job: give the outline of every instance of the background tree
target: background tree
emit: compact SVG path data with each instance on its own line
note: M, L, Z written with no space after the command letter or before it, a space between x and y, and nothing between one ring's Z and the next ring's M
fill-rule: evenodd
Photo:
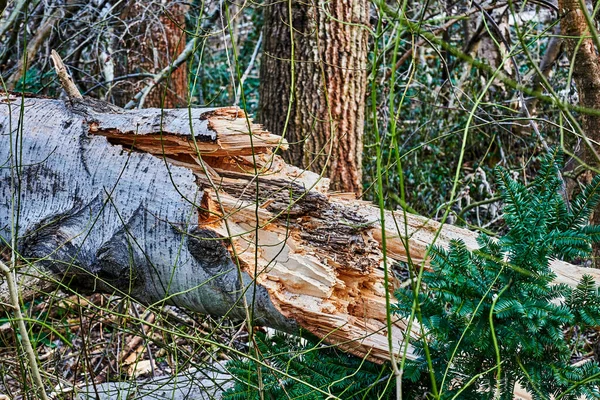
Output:
M558 7L565 14L561 20L561 31L565 37L566 45L573 72L573 77L579 97L579 104L589 110L600 110L600 63L597 31L594 22L587 9L582 8L582 3L576 0L558 0ZM594 169L581 170L580 180L586 184L591 182L593 176L600 169L600 159L598 154L600 139L600 114L583 111L581 118L582 138L580 151L574 152L581 156L586 166ZM600 268L600 245L595 245L593 257L595 266ZM596 210L592 215L592 223L600 224L600 210Z
M186 44L186 23L185 16L189 7L183 3L175 1L164 4L158 4L154 2L130 1L124 5L120 15L124 29L119 33L117 42L112 45L112 49L119 49L113 54L106 54L106 58L112 58L112 62L116 76L156 74L173 63L178 56L183 52ZM156 86L137 102L136 106L172 108L187 106L189 92L186 66L185 63L171 72L163 83ZM132 79L119 81L112 88L112 99L116 105L125 106L148 84L147 79Z
M365 0L335 0L325 3L315 1L301 2L267 2L264 9L264 44L261 62L260 109L260 120L268 130L285 136L290 144L290 150L282 155L288 162L318 172L331 179L332 189L361 194L362 190L362 161L365 100L368 71L367 64L369 29L369 3Z

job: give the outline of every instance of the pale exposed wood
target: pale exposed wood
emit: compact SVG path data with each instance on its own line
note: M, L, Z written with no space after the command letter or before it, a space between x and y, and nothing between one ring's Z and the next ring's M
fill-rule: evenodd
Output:
M255 202L230 195L225 192L218 194L206 189L205 194L210 200L203 203L217 209L210 209L212 215L222 215L221 220L200 222L203 226L231 239L236 255L242 264L244 271L255 277L258 283L267 289L275 306L287 317L294 319L307 330L356 354L376 360L387 360L389 356L387 337L384 282L379 245L369 235L350 227L362 223L352 207L338 206L328 202L325 196L307 200L310 204L291 204L274 200L258 210L259 220L257 225L255 215L256 209ZM394 324L395 349L398 353L406 326L404 321L398 320ZM320 207L311 215L306 215L300 210L320 202Z
M88 120L90 133L107 137L112 144L121 144L125 148L134 148L151 154L177 158L183 156L196 156L198 152L203 155L214 157L248 155L265 152L275 147L287 148L287 144L280 137L264 131L260 125L252 123L251 119L247 120L241 110L234 107L215 109L176 109L170 110L150 109L109 113L90 113Z
M11 243L12 205L16 188L11 183L16 160L20 162L20 196L18 252L24 260L33 262L51 278L63 279L79 291L117 291L134 297L144 303L165 302L206 314L228 315L235 319L244 319L247 313L238 302L244 286L252 282L247 274L240 283L234 263L220 242L202 240L209 232L198 230L196 212L201 193L191 170L168 163L163 158L136 151L126 151L122 146L111 144L105 137L90 134L90 121L99 121L99 127L111 117L113 122L133 123L135 131L135 115L107 105L86 101L63 102L54 100L27 98L23 100L24 116L20 118L21 98L3 96L0 105L0 157L6 166L0 170L0 204L7 205L0 208L0 237L3 243ZM261 288L251 294L256 300L255 316L258 323L289 331L297 330L297 323L287 319L274 309L265 290ZM188 115L163 113L158 110L142 110L139 126L149 133L160 131L160 115L166 116L166 126L190 126L189 121L169 124L168 116ZM218 140L218 134L208 128L209 121L196 118L192 124L198 140ZM22 158L16 158L10 151L17 148L23 153ZM22 137L8 134L22 128ZM113 128L125 128L118 123L108 125Z
M82 100L83 97L75 85L64 64L62 59L58 53L53 49L51 52L51 58L53 62L56 73L60 81L63 88L67 93L69 97L77 98Z
M284 170L272 172L271 182L261 178L259 184L264 193L259 195L258 210L251 175L237 175L237 179L222 177L218 184L222 190L218 193L205 188L203 205L209 210L198 223L217 232L223 237L230 237L243 268L268 290L275 305L285 315L295 319L305 328L321 337L326 336L334 342L356 341L350 346L342 347L356 354L367 355L373 360L389 358L389 352L385 331L385 298L381 246L381 228L378 209L366 202L351 200L344 196L327 196L326 190L302 191L301 187L293 187L294 191L303 193L304 199L298 194L295 199L286 201L292 186L288 183L288 191L278 178ZM442 226L438 222L416 215L387 211L385 225L389 262L410 260L416 265L429 265L424 255L440 229L436 244L446 247L451 240L462 239L469 249L477 249L476 233L449 225ZM584 274L590 274L600 283L600 270L580 267L557 260L551 265L557 275L556 282L576 285ZM398 320L395 324L394 343L401 344L406 323ZM209 187L209 179L199 175L200 184ZM395 281L390 284L391 289L397 288L400 283ZM257 210L259 218L258 224L254 223ZM411 333L418 334L416 325ZM256 238L258 226L258 247ZM217 173L227 174L217 169Z

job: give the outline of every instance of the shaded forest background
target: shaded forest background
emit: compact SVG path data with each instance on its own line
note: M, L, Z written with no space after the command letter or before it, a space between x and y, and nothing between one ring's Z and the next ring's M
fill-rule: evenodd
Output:
M487 4L454 2L370 4L368 25L363 28L369 32L368 76L363 137L364 197L374 199L375 147L381 147L385 161L385 203L393 209L404 202L420 214L439 218L449 205L451 221L487 228L499 217L489 173L498 163L526 177L535 165L535 158L546 145L562 144L572 153L581 147L574 129L560 122L561 107L579 104L560 34L557 6L550 3ZM192 56L141 102L144 107L196 106L201 107L239 105L260 118L259 107L260 66L271 55L263 53L263 12L269 4L181 3L114 3L108 2L37 3L18 2L4 12L1 61L3 80L9 89L60 97L61 91L48 55L53 47L61 54L82 94L125 106L150 82L150 76L173 64L191 38L197 38ZM539 102L537 98L514 88L518 83L532 92L541 89L540 67L558 98ZM405 177L405 191L401 193L395 153L399 153ZM576 177L581 170L570 160L567 177ZM461 162L455 196L451 196L459 158ZM522 110L526 101L531 119ZM277 105L285 112L288 104ZM432 36L419 36L421 30Z
M239 106L274 133L286 137L292 147L285 159L331 178L333 189L352 192L391 210L404 210L496 236L507 231L493 170L501 165L511 177L526 183L534 180L542 155L557 147L566 154L560 191L568 200L577 195L597 170L598 113L592 110L600 107L600 77L597 56L597 4L588 4L585 13L579 2L527 1L352 1L308 2L150 1L77 0L56 1L0 1L0 84L12 92L66 98L49 59L52 50L59 52L81 94L128 108L163 108ZM34 323L31 333L42 362L59 398L77 386L170 375L193 368L201 370L241 359L240 354L248 350L250 333L235 322L188 314L172 307L146 308L124 298L96 294L90 297L52 292L27 302L25 310ZM16 346L17 336L10 316L0 317L0 360L0 394L25 399L30 384ZM376 392L386 399L393 373L385 366L370 365L328 347L321 359L340 367L330 373L348 378L358 371L373 387L356 389L356 398L368 398ZM321 345L276 337L260 344L287 354L310 352ZM347 96L332 96L333 75L357 69L343 79L357 84ZM348 45L324 40L333 30L344 29L363 38ZM584 337L575 359L595 357L595 332ZM328 62L331 53L354 60L351 68ZM255 384L260 389L261 367L250 366ZM354 106L334 122L332 109ZM338 152L338 141L355 140L348 150ZM207 338L231 346L231 354L210 343ZM334 136L321 136L340 127L340 120L349 123ZM330 165L348 161L348 166L331 172ZM576 260L587 267L595 264L594 258ZM581 16L578 21L569 20L569 12ZM231 368L249 374L241 364ZM265 384L278 387L279 380Z

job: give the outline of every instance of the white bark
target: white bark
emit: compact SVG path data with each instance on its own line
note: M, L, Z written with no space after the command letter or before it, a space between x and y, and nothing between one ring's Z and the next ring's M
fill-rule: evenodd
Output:
M192 369L170 377L162 377L132 382L110 382L78 389L64 388L67 392L76 391L78 400L105 400L134 398L139 399L164 400L164 399L177 400L193 399L202 400L220 400L224 391L233 386L233 379L221 364L215 364L214 366L200 370ZM56 392L60 395L61 391Z
M395 319L389 328L386 321L385 286L392 291L401 283L395 280L385 283L381 250L382 226L377 209L368 203L327 193L327 180L320 180L318 175L291 167L272 154L272 149L286 144L249 121L238 109L146 110L128 111L98 102L73 100L73 104L54 100L28 98L24 100L3 96L0 105L0 241L11 244L11 227L18 221L17 249L23 270L35 276L28 278L26 290L36 285L34 277L46 273L79 291L118 291L145 303L171 304L201 313L244 319L248 315L243 303L251 305L254 323L292 332L301 327L357 355L381 362L390 359L387 331L391 329L393 353L400 354L405 337L406 321ZM385 229L389 262L411 259L416 265L425 260L426 249L441 228L436 244L444 246L452 239L462 239L471 250L477 247L474 233L413 215L386 212ZM600 281L600 270L581 268L558 261L551 264L561 283L576 284L585 272Z
M239 300L243 287L251 283L250 276L243 274L243 283L239 281L237 267L220 241L201 239L214 234L198 227L196 211L203 192L196 184L194 174L188 169L170 164L158 157L111 144L105 137L90 135L91 129L160 134L163 120L163 131L189 132L185 109L162 113L152 109L129 113L109 108L95 108L78 102L72 107L61 101L34 99L15 100L0 104L0 160L5 167L0 170L0 238L5 243L11 243L11 172L16 174L15 200L20 201L14 217L18 224L18 251L23 260L36 263L79 290L121 291L145 303L165 302L203 313L242 319L247 316ZM275 310L265 290L259 287L246 293L249 302L254 298L256 323L293 331L296 325ZM210 120L200 118L209 110L192 111L192 119L197 140L213 146L216 134L209 126ZM22 104L25 118L19 119ZM19 164L21 168L5 168Z

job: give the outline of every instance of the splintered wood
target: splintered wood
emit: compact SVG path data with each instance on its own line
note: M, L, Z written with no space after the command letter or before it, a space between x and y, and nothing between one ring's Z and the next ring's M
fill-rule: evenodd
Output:
M393 292L401 283L390 268L390 281L385 283L382 247L382 231L386 232L388 267L395 262L411 260L413 265L427 265L426 250L440 229L436 244L445 246L453 239L462 239L471 250L477 248L476 234L460 228L440 224L425 218L400 212L385 211L385 222L382 228L379 209L345 195L328 193L328 181L313 173L288 165L273 151L287 146L284 140L263 130L235 107L215 110L165 110L160 120L144 117L144 109L134 113L120 112L111 114L101 113L89 121L90 133L104 136L127 149L151 153L192 170L203 193L198 209L198 224L225 239L232 258L249 276L266 289L277 310L307 330L345 350L377 362L390 360L386 303L386 284L394 304ZM414 358L413 349L406 345L407 322L394 316L391 333L393 352ZM599 271L577 267L561 262L553 262L553 267L558 276L557 281L573 284L586 272L600 281ZM411 326L411 336L420 334L418 323ZM198 122L194 133L190 129L189 118Z
M188 162L199 154L211 157L234 156L241 156L268 152L272 148L280 147L285 150L288 146L280 137L264 131L260 125L252 123L251 119L247 119L242 111L235 107L227 107L208 111L200 109L186 110L165 110L157 115L156 110L150 109L110 114L97 114L96 118L89 121L90 133L107 137L114 144L119 144L128 149L133 149ZM196 129L191 128L190 120L202 122L195 125Z
M330 202L322 192L306 190L293 183L276 180L260 179L257 185L250 180L238 183L224 177L220 184L222 190L211 190L207 179L199 174L199 183L205 187L203 205L209 208L200 213L200 224L231 240L233 254L239 261L243 270L252 276L269 291L272 301L282 314L297 321L303 328L351 352L380 362L389 359L387 336L384 281L379 244L370 234L368 222L355 209L342 204ZM399 351L406 325L398 319L393 326L396 350ZM214 216L211 221L206 215ZM223 218L214 219L217 214Z
M267 290L274 305L283 315L296 321L305 329L353 353L381 363L389 358L386 317L385 287L380 246L374 232L379 220L365 211L371 209L365 204L328 196L328 179L320 179L319 175L288 165L273 153L275 149L288 147L284 140L263 130L235 107L215 110L165 110L160 120L154 111L98 113L88 120L90 134L106 136L111 143L122 145L124 149L150 153L192 170L196 174L197 183L204 193L198 209L198 224L205 229L210 229L228 241L231 255L241 268ZM392 327L395 353L401 353L406 323L396 318ZM195 120L195 130L180 122ZM398 282L389 282L389 290L393 291ZM408 354L412 358L412 349L408 346Z

